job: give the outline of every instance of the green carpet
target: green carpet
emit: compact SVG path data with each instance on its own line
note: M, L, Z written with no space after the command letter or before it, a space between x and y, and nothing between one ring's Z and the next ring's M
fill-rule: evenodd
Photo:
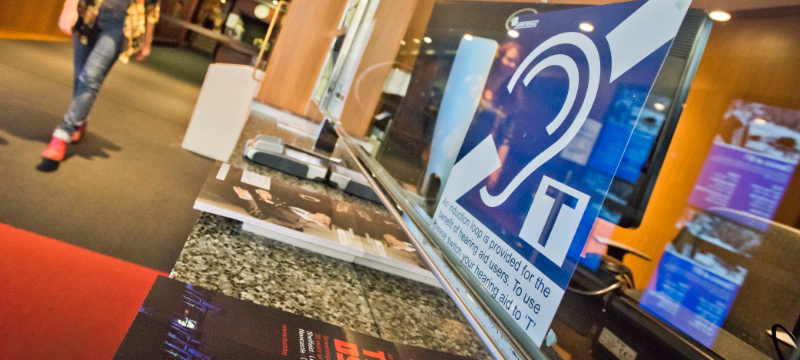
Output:
M182 149L180 145L192 113L209 60L193 52L175 48L156 48L146 63L116 64L103 87L90 117L87 136L82 143L68 148L67 157L55 173L39 173L35 168L55 126L60 122L70 102L72 89L72 44L26 41L0 40L0 195L0 222L164 272L170 272L198 215L191 207L213 161Z

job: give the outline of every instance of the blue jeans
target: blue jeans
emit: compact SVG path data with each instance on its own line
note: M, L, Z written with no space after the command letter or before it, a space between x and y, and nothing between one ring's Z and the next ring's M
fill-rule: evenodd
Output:
M62 123L55 130L53 137L69 142L72 134L85 123L99 91L108 73L120 54L125 37L123 31L125 16L101 7L96 24L89 34L86 34L86 44L82 43L79 35L73 30L74 62L74 81L72 101Z

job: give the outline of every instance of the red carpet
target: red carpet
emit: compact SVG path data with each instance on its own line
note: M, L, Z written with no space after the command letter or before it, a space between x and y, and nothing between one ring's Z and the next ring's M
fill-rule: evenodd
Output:
M111 359L122 340L159 272L5 225L0 224L0 359Z

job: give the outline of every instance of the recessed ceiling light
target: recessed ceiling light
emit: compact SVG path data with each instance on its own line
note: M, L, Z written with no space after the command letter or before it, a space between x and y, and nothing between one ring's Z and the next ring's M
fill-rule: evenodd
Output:
M768 123L765 119L760 118L756 118L755 120L754 118L754 123L758 124L759 125L764 125Z
M712 20L719 21L727 21L731 19L731 15L729 13L722 11L712 11L709 15L709 16Z
M433 40L429 37L424 37L423 40L425 43L431 43L432 41Z
M663 111L665 109L665 105L660 103L655 103L654 106L655 109L659 111Z
M414 43L419 44L420 42L420 40L416 38L414 38L413 41Z
M512 38L516 38L520 35L518 31L511 29L512 30L508 30L508 36Z
M402 45L406 45L406 42L403 40L401 40L400 43Z
M579 26L580 30L584 31L585 32L591 32L594 30L594 26L592 24L583 22Z
M466 40L469 41L473 40L473 36L469 34L466 34L462 37Z

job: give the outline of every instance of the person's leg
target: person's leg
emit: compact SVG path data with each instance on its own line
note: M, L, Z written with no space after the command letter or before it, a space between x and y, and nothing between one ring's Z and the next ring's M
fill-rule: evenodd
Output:
M94 32L87 37L86 43L81 43L81 36L73 29L74 72L73 85L73 101L77 94L79 81L79 77L95 44L99 31ZM37 168L43 171L52 171L54 169L47 165L47 160L58 162L62 160L65 154L66 144L72 141L72 136L59 129L64 125L60 124L55 131L53 137L48 146L42 154L45 161Z
M81 43L80 36L75 31L73 35L74 63L73 97L77 94L78 79L80 74L95 43L96 37L91 37L94 39L88 39L87 44Z
M91 46L89 53L77 77L74 89L73 99L61 125L55 130L53 137L69 143L72 135L80 126L84 124L97 96L99 90L112 66L116 61L120 51L123 39L122 26L119 23L119 29L113 28L102 29ZM78 64L78 54L76 54L76 69Z
M74 67L73 90L73 99L76 95L79 81L79 77L96 42L99 30L89 36L83 38L87 41L85 44L81 42L81 37L77 33L73 34L74 56ZM81 141L85 134L87 127L88 119L88 115L83 124L74 132L70 138L70 143L76 143Z

